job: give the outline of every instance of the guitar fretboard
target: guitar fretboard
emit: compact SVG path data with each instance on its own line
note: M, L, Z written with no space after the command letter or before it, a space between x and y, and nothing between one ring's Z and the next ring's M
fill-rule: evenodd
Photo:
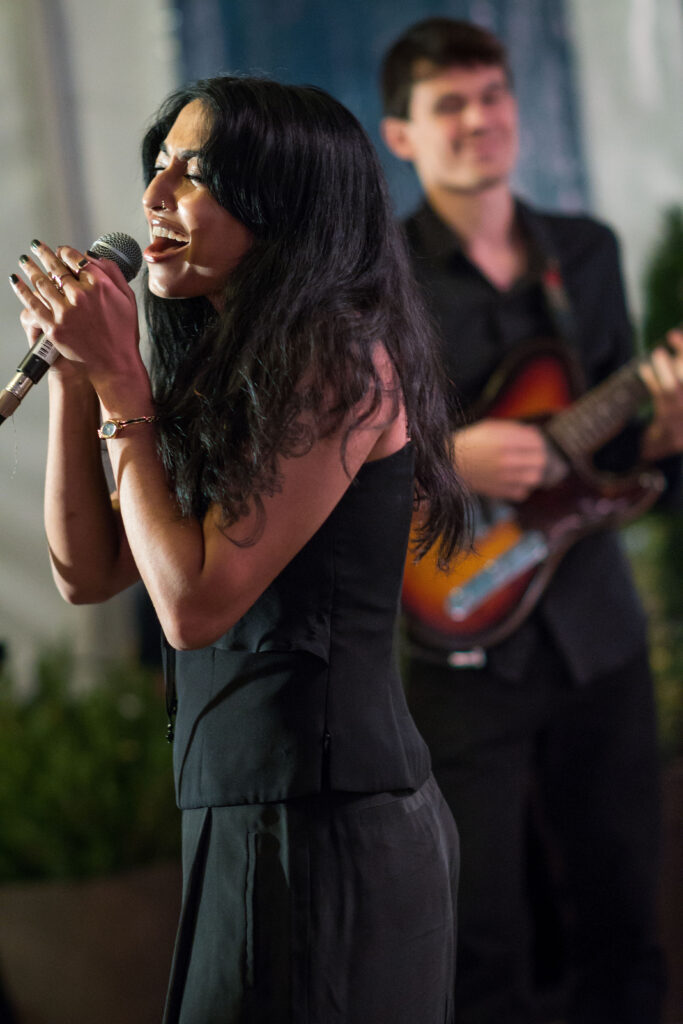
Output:
M568 456L575 457L592 454L621 431L641 403L650 395L638 372L641 363L641 359L634 359L612 375L600 385L579 399L570 407L556 414L546 425L545 429L549 435Z

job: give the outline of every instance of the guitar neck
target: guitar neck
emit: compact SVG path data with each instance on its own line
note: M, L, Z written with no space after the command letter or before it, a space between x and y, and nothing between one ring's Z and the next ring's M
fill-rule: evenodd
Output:
M621 431L637 409L650 394L638 371L643 361L637 358L627 363L598 386L580 398L570 407L556 414L546 425L546 432L569 457L576 457L592 454Z

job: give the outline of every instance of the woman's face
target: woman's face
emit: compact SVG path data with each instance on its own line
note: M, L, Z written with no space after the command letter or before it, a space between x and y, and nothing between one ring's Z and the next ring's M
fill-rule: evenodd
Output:
M210 129L201 100L194 100L182 109L161 147L155 163L155 173L143 196L143 204L150 231L151 242L142 255L149 266L149 291L162 298L185 298L205 296L219 309L224 287L231 272L251 246L253 239L249 230L217 202L202 179L198 155Z

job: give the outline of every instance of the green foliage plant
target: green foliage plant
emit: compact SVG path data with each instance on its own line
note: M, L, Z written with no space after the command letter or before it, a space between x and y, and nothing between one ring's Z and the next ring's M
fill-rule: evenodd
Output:
M662 753L665 761L683 756L683 487L680 483L668 497L666 503L626 529L625 534L627 547L650 622L651 658L656 688ZM647 350L659 343L668 329L683 322L683 207L672 207L664 211L660 236L645 276L645 310L642 335Z
M166 719L162 685L156 673L135 665L115 665L102 670L87 691L75 693L70 682L74 675L72 658L62 650L44 655L38 664L36 685L29 696L18 695L7 672L0 674L0 881L81 878L113 873L157 860L167 860L179 856L180 821L173 794L171 751L165 737Z
M646 518L630 525L625 531L626 546L649 621L651 662L656 692L661 755L664 761L669 762L683 755L683 542L683 512L656 511L650 513Z
M671 207L664 212L662 220L662 232L645 275L645 309L643 325L643 335L646 348L651 348L661 340L667 330L683 323L683 207Z

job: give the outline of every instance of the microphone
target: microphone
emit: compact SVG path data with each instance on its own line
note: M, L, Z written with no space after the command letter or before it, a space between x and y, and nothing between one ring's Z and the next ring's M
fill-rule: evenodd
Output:
M0 424L13 414L31 387L39 381L58 357L59 352L49 339L42 334L31 348L18 367L15 375L0 393ZM116 232L100 236L90 248L89 253L96 257L110 259L119 267L128 283L137 275L142 263L142 254L138 243L130 236L124 233Z

